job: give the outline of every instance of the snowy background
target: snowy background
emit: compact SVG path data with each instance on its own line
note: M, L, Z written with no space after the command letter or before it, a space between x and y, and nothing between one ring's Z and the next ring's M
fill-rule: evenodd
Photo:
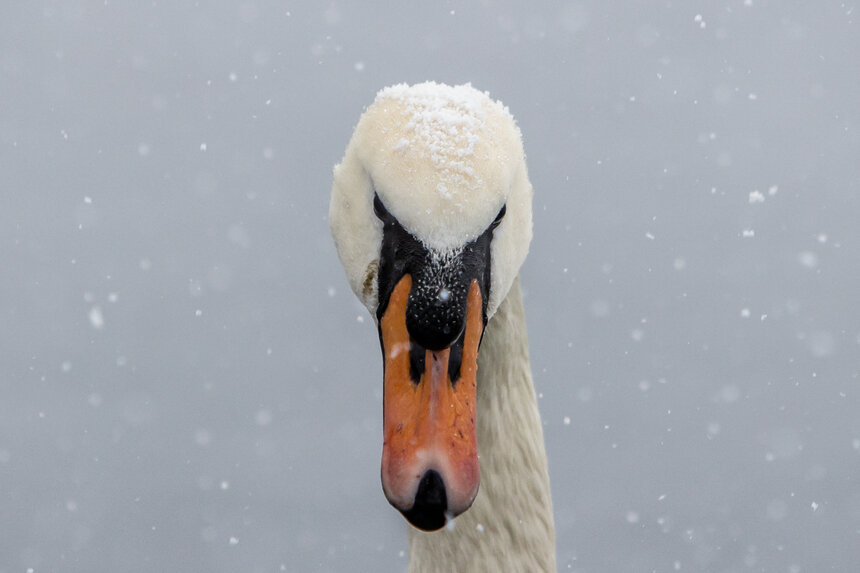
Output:
M559 569L582 572L857 572L860 562L860 12L855 1L602 2L470 3L164 2L6 1L0 9L0 545L0 572L154 572L403 571L406 523L380 492L381 364L375 325L348 289L325 220L332 174L361 111L383 85L428 80L473 84L508 104L522 127L535 194L535 240L523 272L534 371L544 421L555 503Z

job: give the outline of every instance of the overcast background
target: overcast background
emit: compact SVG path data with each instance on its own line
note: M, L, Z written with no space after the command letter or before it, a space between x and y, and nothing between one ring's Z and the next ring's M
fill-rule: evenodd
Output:
M141 2L4 2L0 10L0 573L404 571L407 524L380 491L382 365L374 322L350 292L333 247L326 218L332 171L363 108L384 85L406 81L470 82L508 104L522 128L535 195L535 238L523 274L534 371L544 423L553 489L560 570L584 573L860 571L860 10L855 1L779 2L775 0L503 3Z

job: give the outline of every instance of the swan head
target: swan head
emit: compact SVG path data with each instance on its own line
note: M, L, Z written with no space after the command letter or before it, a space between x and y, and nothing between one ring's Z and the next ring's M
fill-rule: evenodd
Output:
M359 120L341 163L335 167L329 218L336 247L352 289L377 321L384 360L384 438L381 479L386 497L414 526L427 530L442 528L448 518L468 510L478 491L479 477L475 421L477 356L484 328L507 294L528 251L532 231L531 188L527 174L521 134L507 108L469 85L449 86L430 82L411 86L403 84L383 89Z

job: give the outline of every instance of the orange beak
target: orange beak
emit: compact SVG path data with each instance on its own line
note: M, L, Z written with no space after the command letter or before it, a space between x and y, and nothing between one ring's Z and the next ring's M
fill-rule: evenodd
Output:
M411 372L410 352L414 349L406 325L406 309L413 279L406 273L392 291L385 313L380 320L380 333L384 357L384 442L382 460L382 485L387 498L414 526L427 530L440 529L448 518L458 515L470 507L477 493L479 484L479 467L476 434L476 379L478 350L483 330L481 290L476 279L471 282L467 298L465 328L459 377L453 382L449 371L450 347L439 351L424 350L424 369L417 384Z

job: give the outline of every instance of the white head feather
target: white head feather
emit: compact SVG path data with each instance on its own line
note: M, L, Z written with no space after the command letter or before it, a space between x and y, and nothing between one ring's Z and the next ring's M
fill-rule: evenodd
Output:
M487 313L491 318L510 288L527 253L532 234L531 187L527 173L520 130L506 107L467 84L453 87L430 82L410 86L401 84L382 89L360 119L341 163L335 167L329 217L335 244L353 290L374 316L378 301L376 274L382 238L382 225L372 211L374 191L398 222L430 250L441 255L458 250L485 231L503 205L507 204L506 216L495 231L491 249L491 282Z

